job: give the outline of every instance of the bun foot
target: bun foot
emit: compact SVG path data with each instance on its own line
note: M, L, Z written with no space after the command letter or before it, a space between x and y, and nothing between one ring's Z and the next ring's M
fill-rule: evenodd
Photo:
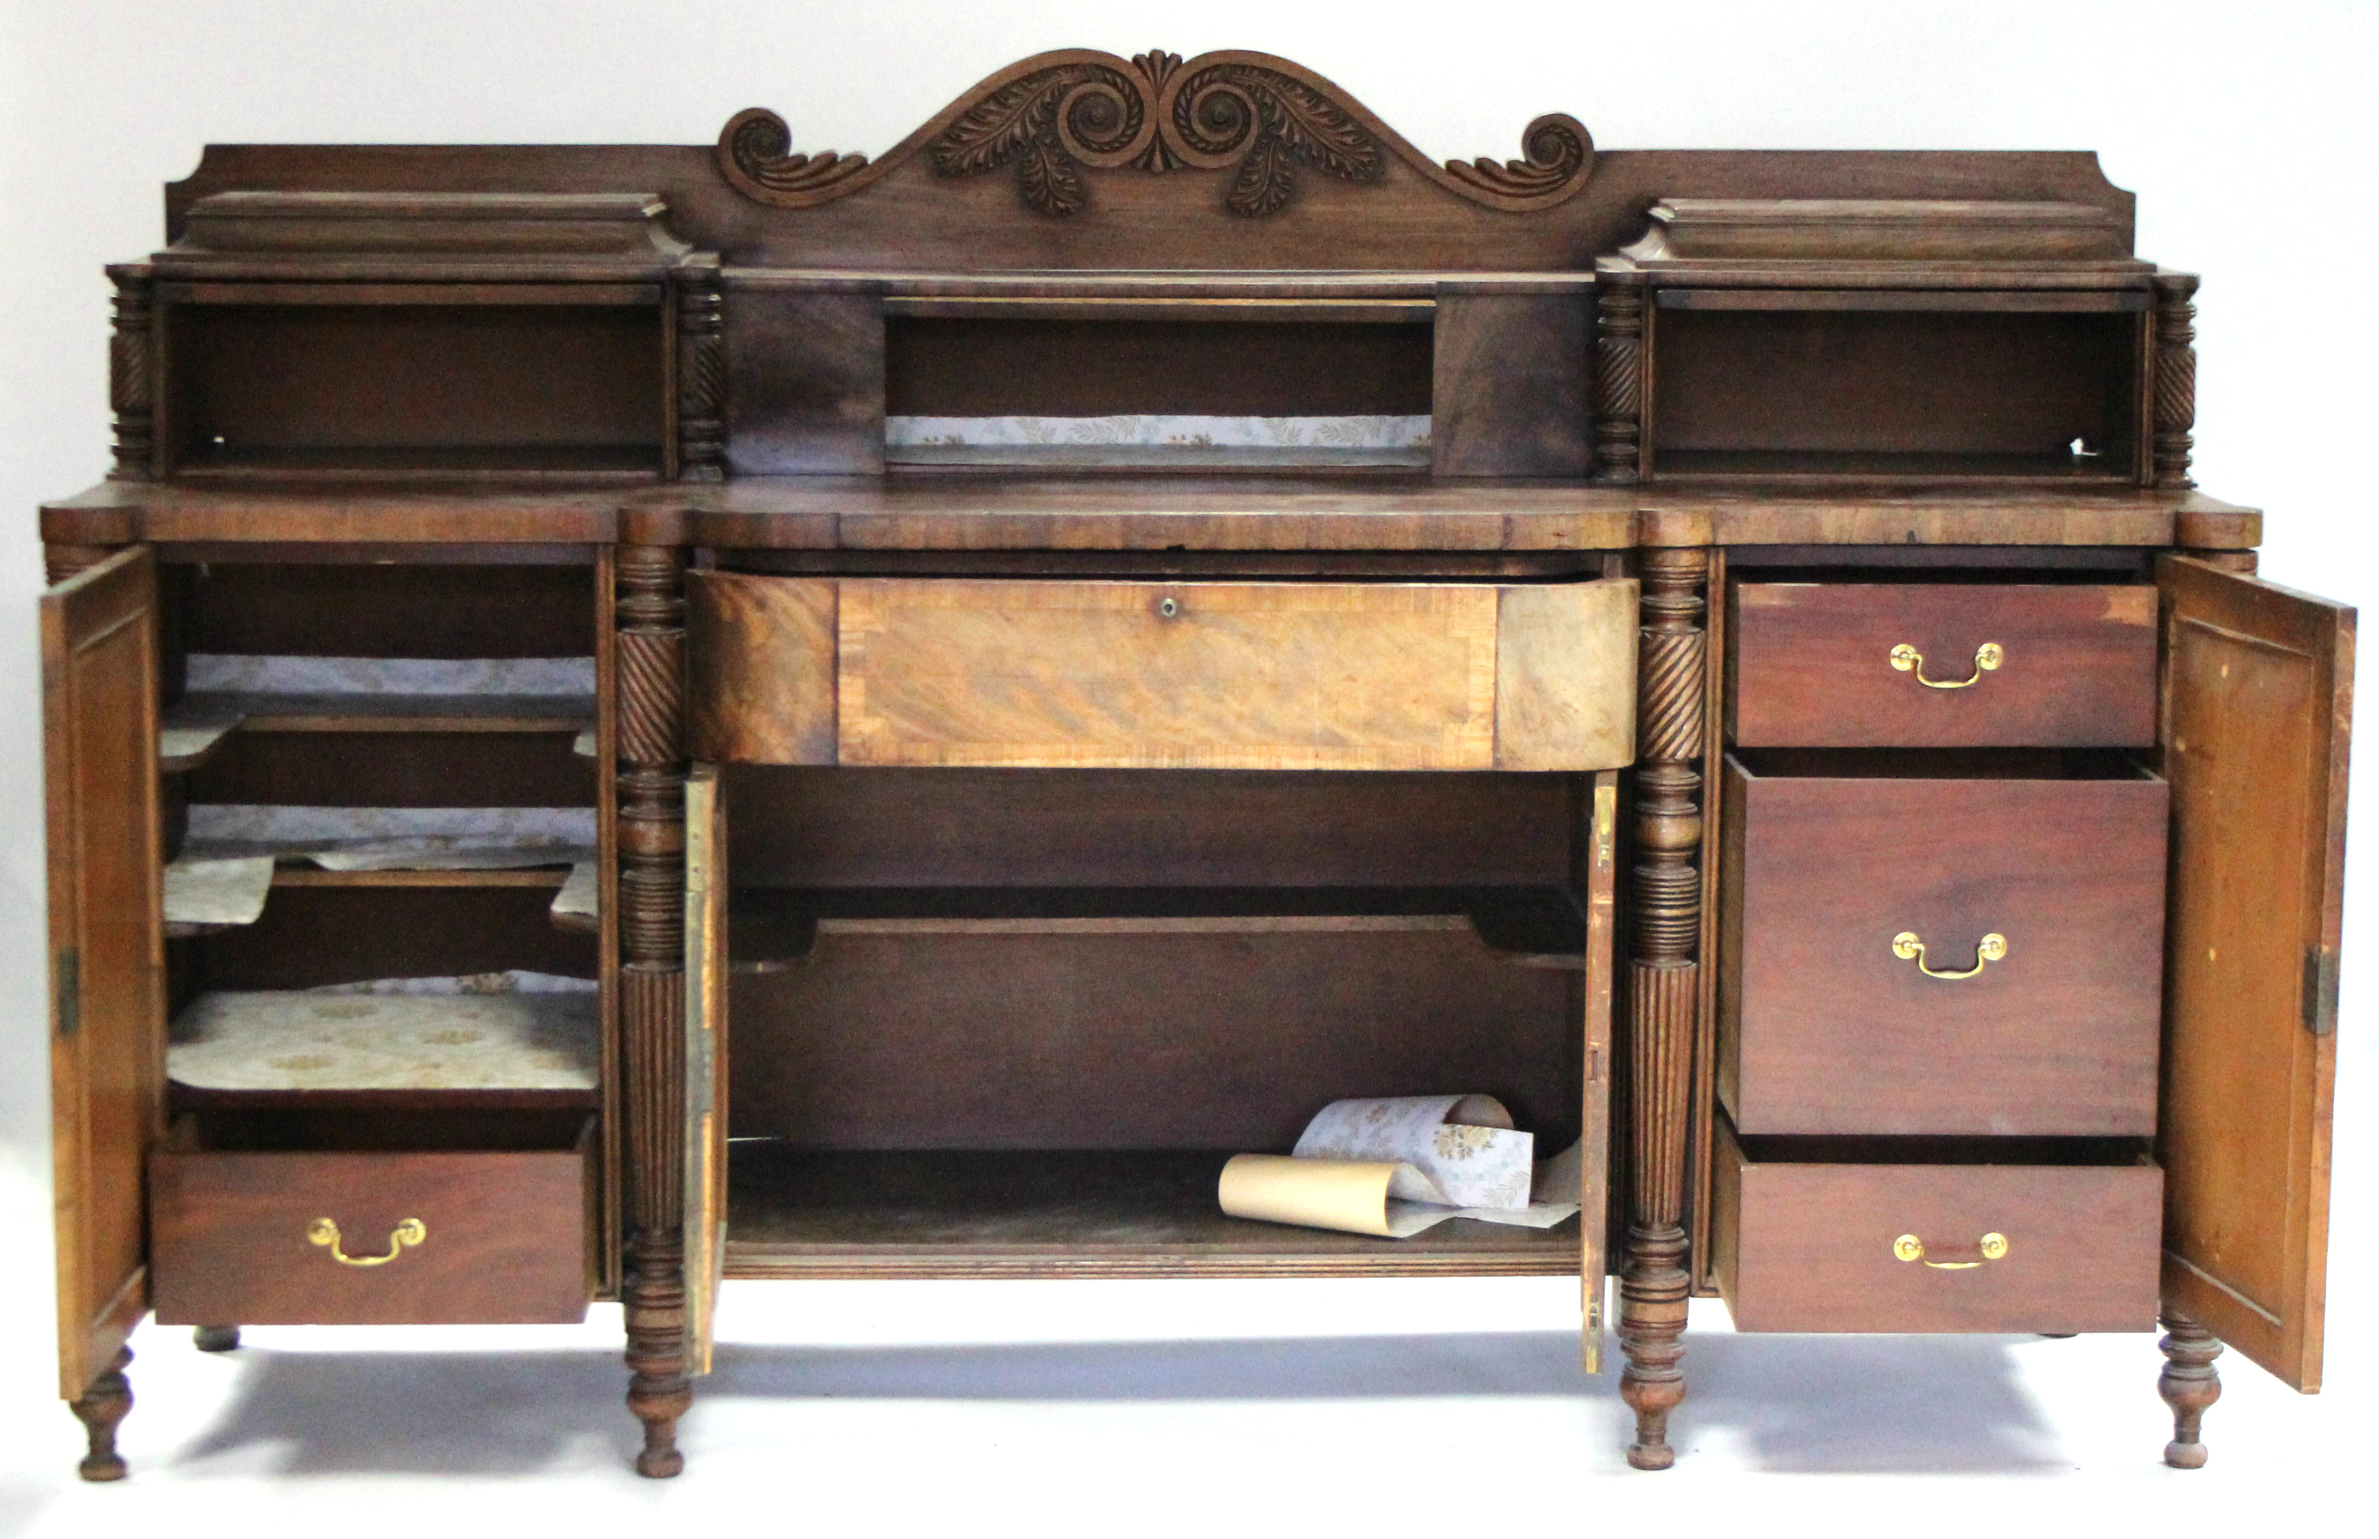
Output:
M99 1483L124 1479L128 1470L115 1445L117 1427L132 1408L133 1398L123 1370L131 1363L133 1356L128 1347L120 1350L110 1371L97 1378L81 1397L68 1404L87 1429L89 1451L77 1468L84 1481Z
M219 1353L235 1350L241 1345L240 1327L234 1325L219 1326L199 1326L194 1328L192 1338L195 1349L202 1352Z
M681 1451L672 1446L658 1449L649 1447L639 1453L635 1461L635 1469L640 1476L655 1479L671 1478L680 1474L684 1466L684 1459Z
M2169 1466L2179 1469L2198 1469L2206 1465L2208 1454L2202 1442L2184 1442L2174 1441L2167 1444L2164 1451L2164 1462Z

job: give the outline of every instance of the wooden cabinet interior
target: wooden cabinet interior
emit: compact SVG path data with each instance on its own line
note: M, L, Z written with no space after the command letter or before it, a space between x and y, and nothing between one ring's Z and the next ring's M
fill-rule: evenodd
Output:
M2319 1384L2352 614L2253 578L2261 515L2193 489L2194 280L2133 256L2132 203L2085 154L1603 152L1566 116L1531 123L1520 160L1439 162L1290 60L1064 52L1012 66L880 158L796 155L773 113L741 113L712 147L218 147L167 193L167 246L114 269L111 478L42 510L61 1388L91 1432L90 1478L119 1478L126 1335L151 1307L225 1347L246 1321L557 1320L620 1299L644 1475L671 1476L723 1276L1577 1275L1589 1372L1613 1301L1638 1468L1669 1465L1691 1295L1721 1294L1745 1330L2144 1330L2162 1309L2176 1465L2199 1464L2218 1336L2301 1389ZM1457 1090L1496 1093L1550 1151L1578 1140L1580 1217L1546 1230L1455 1221L1401 1243L1226 1218L1212 1189L1230 1152L1281 1148L1331 1098ZM169 1068L203 1002L233 1036L299 1015L328 1033L306 1069L184 1084ZM508 1083L465 1018L498 990L565 990L553 1061ZM261 912L180 916L201 860L242 861Z

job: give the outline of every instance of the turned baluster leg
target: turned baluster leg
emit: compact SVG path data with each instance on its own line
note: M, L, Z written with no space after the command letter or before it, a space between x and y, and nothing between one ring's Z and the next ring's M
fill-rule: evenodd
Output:
M193 1331L193 1347L201 1352L220 1353L236 1350L241 1344L240 1328L235 1325L196 1326Z
M1628 1460L1636 1469L1667 1469L1675 1457L1667 1441L1667 1417L1686 1394L1681 1362L1689 1293L1689 1240L1683 1228L1692 1050L1698 1000L1704 715L1706 550L1647 550L1642 559L1638 765L1635 776L1635 861L1630 888L1632 928L1628 996L1631 1134L1627 1251L1620 1275L1619 1339L1626 1358L1620 1392L1638 1420Z
M692 1400L684 1358L685 1294L682 1251L684 1014L684 767L681 744L684 638L683 553L675 548L627 546L617 556L618 822L622 1024L626 1055L629 1225L623 1294L631 1382L626 1404L644 1426L645 1446L635 1462L638 1473L655 1478L676 1475L684 1464L676 1445L676 1423Z
M111 1369L97 1378L78 1399L69 1402L71 1411L82 1421L88 1433L88 1453L78 1466L81 1478L94 1483L121 1480L128 1470L116 1449L116 1429L133 1406L133 1396L124 1371L134 1359L130 1348L120 1349Z
M2173 1468L2194 1469L2204 1466L2208 1454L2200 1439L2202 1416L2220 1398L2221 1386L2215 1361L2225 1349L2204 1326L2167 1307L2160 1318L2167 1333L2159 1343L2166 1360L2159 1377L2158 1392L2174 1414L2174 1436L2164 1449L2164 1461Z

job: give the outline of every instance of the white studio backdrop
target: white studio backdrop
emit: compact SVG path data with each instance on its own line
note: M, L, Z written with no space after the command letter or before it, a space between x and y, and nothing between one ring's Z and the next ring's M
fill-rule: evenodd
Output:
M749 1285L731 1291L724 1329L749 1347L686 1425L691 1473L672 1488L632 1480L613 1311L578 1332L278 1333L247 1361L199 1359L168 1331L146 1334L125 1441L136 1478L120 1490L74 1488L78 1428L52 1398L35 504L95 481L107 461L105 261L138 258L162 243L160 184L187 175L207 141L708 143L732 111L765 104L792 123L796 148L880 152L989 72L1042 48L1263 49L1323 72L1433 156L1510 156L1533 115L1569 110L1607 147L2098 149L2112 181L2140 195L2139 252L2200 275L2197 478L2211 493L2268 510L2265 576L2356 604L2379 596L2370 493L2379 319L2364 273L2379 245L2379 8L2353 4L1913 3L1588 5L933 3L630 3L602 0L7 4L0 12L0 733L0 992L0 1296L13 1350L0 1357L0 1530L275 1532L320 1520L371 1532L378 1518L466 1533L635 1510L772 1513L776 1521L895 1534L954 1526L1069 1532L1356 1527L1392 1534L1471 1516L1514 1529L1618 1522L1682 1500L1708 1521L1900 1515L1931 1529L2197 1516L2287 1489L2294 1505L2353 1479L2353 1434L2379 1422L2379 1356L2360 1304L2379 1253L2374 1185L2374 862L2351 868L2342 1005L2328 1394L2300 1401L2240 1363L2207 1426L2214 1464L2197 1477L2164 1473L2149 1339L1891 1343L1728 1338L1719 1309L1697 1314L1676 1473L1629 1477L1613 1380L1581 1381L1558 1349L1575 1291L1540 1283ZM1168 1340L1262 1338L1265 1348L1201 1354ZM437 1354L451 1344L495 1353L484 1372ZM371 1357L325 1362L321 1342Z

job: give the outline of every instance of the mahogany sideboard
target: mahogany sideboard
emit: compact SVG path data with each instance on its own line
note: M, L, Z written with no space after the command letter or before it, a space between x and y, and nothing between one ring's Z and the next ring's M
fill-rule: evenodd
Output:
M2262 516L2192 486L2194 280L2133 256L2133 204L2084 153L1601 152L1573 118L1537 118L1516 160L1433 162L1324 78L1270 55L1056 52L1000 71L881 157L795 153L786 123L755 108L704 147L218 147L166 195L166 247L114 269L114 467L102 485L41 509L61 1390L90 1431L86 1478L118 1478L128 1333L150 1311L227 1351L244 1323L555 1322L619 1299L645 1475L670 1475L721 1278L1575 1274L1595 1372L1611 1278L1637 1468L1669 1465L1688 1298L1715 1293L1753 1331L2163 1332L2170 1464L2194 1466L2224 1344L2303 1391L2319 1387L2353 613L2255 577ZM1459 1221L1395 1242L1226 1219L1212 1189L1230 1151L1279 1147L1339 1095L1492 1091L1550 1148L1582 1141L1581 1218L1543 1232Z

